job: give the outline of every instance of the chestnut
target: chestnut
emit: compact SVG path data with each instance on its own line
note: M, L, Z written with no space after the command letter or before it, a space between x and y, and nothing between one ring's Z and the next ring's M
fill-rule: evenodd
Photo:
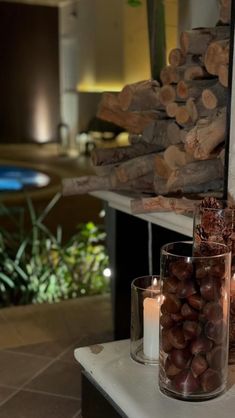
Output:
M196 289L195 285L192 280L185 280L179 282L177 288L177 296L180 298L187 298L196 293L197 293L197 289Z
M172 363L179 369L183 369L189 366L190 360L191 362L192 355L189 349L188 348L182 349L181 350L173 348L170 353L169 357Z
M181 301L173 294L167 294L163 303L163 306L165 310L166 308L166 312L171 313L176 313L180 311L181 307Z
M193 321L198 319L198 312L196 311L190 306L186 303L185 302L182 306L181 311L182 316L186 319L191 320Z
M203 315L206 319L210 321L214 321L219 320L223 318L223 310L221 305L217 302L209 302L205 304L203 308Z
M204 392L212 392L217 389L221 385L222 381L221 376L218 371L209 368L199 377L201 386Z
M227 352L224 347L220 346L215 346L210 352L206 353L206 358L208 363L210 367L211 368L215 370L221 371L225 365L225 364L227 361Z
M193 272L193 268L192 264L185 262L187 261L181 260L179 261L173 262L170 267L171 267L171 273L180 280L186 280L191 278Z
M210 339L216 343L214 344L219 344L223 342L225 340L226 336L226 325L224 321L223 320L219 320L217 321L209 321L205 324L204 331L206 336Z
M200 292L202 297L207 301L211 301L218 300L220 297L220 285L217 281L210 277L208 277L202 281L200 287Z
M199 335L194 341L193 340L190 347L192 354L196 355L200 353L205 353L211 350L213 346L213 342L204 336L203 335Z
M216 263L212 265L209 271L209 275L215 279L218 279L223 280L225 276L225 271L226 267L224 263L220 262L216 262Z
M181 326L177 325L168 330L168 339L170 343L174 348L178 349L182 349L186 347L187 343L185 339L183 331Z
M174 378L181 370L174 365L169 358L168 356L165 362L165 367L164 365L166 375L170 380Z
M174 321L171 316L170 314L166 313L164 314L162 314L160 318L160 325L164 328L170 328L174 325Z
M173 347L171 343L170 344L169 335L169 329L162 329L161 334L161 343L162 349L165 353L169 353Z
M201 297L201 296L197 294L194 294L188 297L188 301L189 305L193 307L194 309L201 310L205 303L205 302Z
M193 375L190 369L184 369L176 375L172 381L172 385L173 387L176 391L185 395L192 394L196 392L197 392L200 387L199 380L193 376Z
M184 319L180 312L173 314L171 314L171 317L174 321L179 323L180 322L183 320L184 320Z
M207 276L207 269L200 265L196 268L195 276L197 281L200 282L201 280L206 278Z
M208 364L204 356L200 354L197 354L193 359L191 365L191 370L194 376L194 377L198 377L200 375L208 368Z
M190 340L195 338L201 334L202 328L200 324L198 322L194 321L187 321L189 320L185 321L183 325L183 329L184 335L186 340Z
M177 278L175 277L167 277L167 278L163 280L163 288L162 290L163 294L172 293L176 293L177 291L178 284L179 282Z

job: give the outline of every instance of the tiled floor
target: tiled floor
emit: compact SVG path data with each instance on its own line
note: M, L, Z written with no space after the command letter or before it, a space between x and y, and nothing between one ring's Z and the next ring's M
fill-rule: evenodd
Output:
M112 340L111 308L109 295L82 298L51 305L40 305L10 308L0 310L0 333L1 337L0 364L0 418L80 418L81 405L80 366L75 362L73 354L74 348Z

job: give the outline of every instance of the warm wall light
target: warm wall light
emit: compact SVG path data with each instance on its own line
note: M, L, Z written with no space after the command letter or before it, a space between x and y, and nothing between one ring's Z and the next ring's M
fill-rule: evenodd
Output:
M32 134L35 139L38 142L42 143L46 142L51 139L51 126L52 122L50 119L50 113L48 107L47 99L47 95L42 91L39 91L35 98L35 104L33 120L33 130Z

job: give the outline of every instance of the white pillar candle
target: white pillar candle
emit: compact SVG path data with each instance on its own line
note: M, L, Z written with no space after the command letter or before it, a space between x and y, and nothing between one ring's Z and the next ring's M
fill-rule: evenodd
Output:
M145 356L151 359L157 360L159 357L159 311L160 307L159 298L151 298L147 297L144 299L143 306L144 325L143 334L143 351Z

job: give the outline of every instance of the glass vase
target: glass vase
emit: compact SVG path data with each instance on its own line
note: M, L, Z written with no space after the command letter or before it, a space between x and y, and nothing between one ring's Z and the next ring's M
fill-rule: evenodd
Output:
M143 364L153 365L158 364L159 358L159 315L161 302L160 285L160 276L148 275L134 279L131 285L131 329L130 350L132 359Z
M229 364L235 364L235 209L228 206L226 201L219 201L218 204L220 207L216 208L202 207L200 206L196 208L194 215L193 237L195 244L210 241L226 244L231 252L231 271L230 294L230 314L229 337Z
M229 301L230 267L230 253L225 245L214 243L201 244L195 248L192 242L176 242L164 245L161 250L161 275L163 302L161 306L160 323L159 385L161 391L172 397L184 400L206 400L217 396L223 392L226 387L228 364L228 343Z

